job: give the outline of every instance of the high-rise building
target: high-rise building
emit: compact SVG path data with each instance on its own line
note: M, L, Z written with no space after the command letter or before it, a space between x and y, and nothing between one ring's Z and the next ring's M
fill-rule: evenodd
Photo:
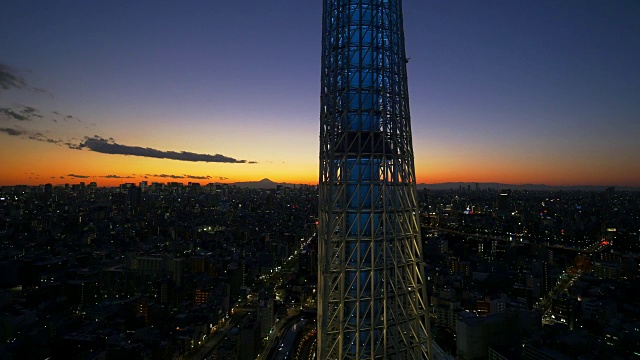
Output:
M405 53L401 0L324 0L321 93L319 212L318 359L425 359L429 352L428 322L422 247L419 228L408 96L406 64L408 59Z
M245 317L240 325L239 340L240 344L239 353L239 360L255 360L259 353L261 342L260 332L261 332L260 322L256 314L257 313L251 313Z
M275 321L274 310L273 297L268 297L260 301L258 308L258 318L261 324L260 337L263 338L267 337L270 333Z

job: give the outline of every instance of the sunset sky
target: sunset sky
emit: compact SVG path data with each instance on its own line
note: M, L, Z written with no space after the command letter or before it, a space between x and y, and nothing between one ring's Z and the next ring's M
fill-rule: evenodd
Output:
M277 182L318 183L320 64L322 0L159 1L10 0L3 2L0 13L0 185L93 182L101 186L140 181L229 182L269 179ZM461 1L404 0L403 5L415 160L418 182L497 182L517 184L640 186L640 0Z

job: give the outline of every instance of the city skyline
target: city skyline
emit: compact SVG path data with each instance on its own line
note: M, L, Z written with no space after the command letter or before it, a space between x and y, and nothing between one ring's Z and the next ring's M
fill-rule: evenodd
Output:
M0 48L7 49L0 58L0 150L6 170L0 176L0 185L98 181L101 186L138 181L183 181L232 182L269 178L277 182L318 183L318 132L321 2L301 2L289 0L273 4L255 1L225 4L153 2L90 4L79 2L29 2L8 4L0 17ZM544 183L550 185L595 185L640 186L640 142L640 88L640 47L638 43L640 6L632 1L592 2L443 3L407 1L404 5L417 183L459 182Z

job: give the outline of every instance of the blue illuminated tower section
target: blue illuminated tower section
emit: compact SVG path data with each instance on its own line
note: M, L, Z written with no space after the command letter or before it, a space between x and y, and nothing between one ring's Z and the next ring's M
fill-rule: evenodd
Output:
M426 359L429 354L429 345L424 272L417 207L408 97L401 0L324 0L322 51L319 206L318 359Z

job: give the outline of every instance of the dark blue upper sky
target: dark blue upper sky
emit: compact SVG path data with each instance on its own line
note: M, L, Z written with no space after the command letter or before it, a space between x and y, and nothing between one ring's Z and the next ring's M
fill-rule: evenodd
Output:
M322 1L318 0L168 1L9 1L5 2L0 13L0 64L7 65L34 86L46 89L52 96L26 91L0 92L0 107L20 104L70 113L96 123L101 136L112 137L137 145L182 150L185 139L195 138L197 150L253 158L262 163L283 161L300 162L308 156L311 173L317 169ZM564 183L640 183L640 1L445 1L407 0L403 2L414 140L419 180L427 182L463 180ZM260 146L259 152L248 149L247 138ZM67 130L47 127L41 131L62 132ZM274 133L273 141L262 139L268 132ZM83 136L72 128L69 135ZM301 158L288 158L293 152Z

